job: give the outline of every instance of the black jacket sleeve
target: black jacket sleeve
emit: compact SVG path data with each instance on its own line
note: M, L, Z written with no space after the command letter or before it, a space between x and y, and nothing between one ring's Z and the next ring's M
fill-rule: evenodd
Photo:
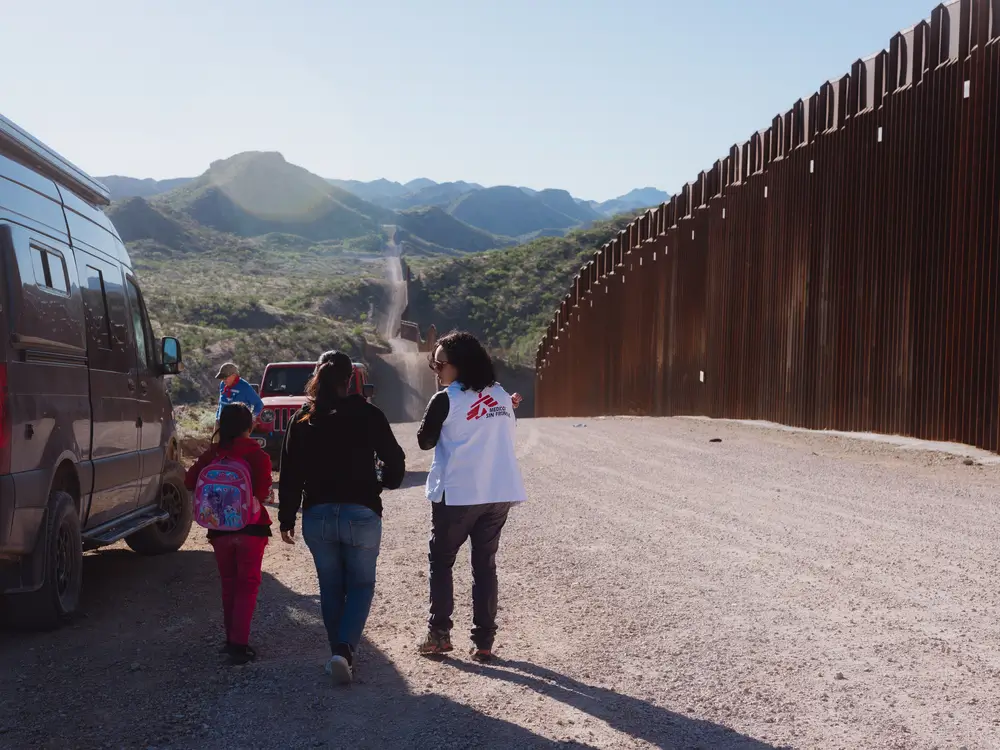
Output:
M372 407L370 411L370 425L372 440L378 458L383 462L382 471L382 486L387 489L393 490L398 488L402 483L405 473L405 453L397 441L389 423L383 412L376 407Z
M282 444L279 483L279 511L278 516L280 531L287 531L295 528L296 516L302 503L302 498L305 482L305 477L297 453L293 448L293 442L296 431L302 427L299 422L301 418L301 412L297 412L288 425Z
M417 433L418 444L421 450L429 450L434 448L438 443L443 425L450 411L450 400L446 390L441 390L434 395L429 402L424 414Z

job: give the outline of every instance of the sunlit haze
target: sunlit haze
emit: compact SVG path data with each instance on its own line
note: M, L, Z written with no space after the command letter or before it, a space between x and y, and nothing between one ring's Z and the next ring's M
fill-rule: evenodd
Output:
M210 162L245 150L272 150L326 178L458 181L566 188L579 197L602 200L648 184L671 192L821 83L846 72L852 61L884 47L893 33L926 17L934 5L928 0L768 0L605 0L475 0L265 1L175 0L168 2L50 0L7 4L0 39L3 113L92 173L164 178L199 175Z

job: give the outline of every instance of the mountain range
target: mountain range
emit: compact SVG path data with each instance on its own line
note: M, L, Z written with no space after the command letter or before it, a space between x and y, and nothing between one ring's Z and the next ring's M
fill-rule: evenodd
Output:
M107 211L128 247L157 329L179 335L185 350L186 372L170 384L175 403L192 403L212 396L217 362L231 360L259 375L266 362L278 359L312 359L333 346L363 357L386 344L378 335L391 295L380 256L390 235L403 249L414 277L408 288L408 316L423 327L463 325L519 362L528 362L549 313L584 257L627 223L634 211L609 219L602 218L598 207L560 190L533 191L511 186L484 187L465 183L333 183L271 152L247 152L214 162L197 178L165 182L104 178L117 197Z
M375 205L285 160L280 154L271 152L247 152L213 163L204 174L151 197L132 196L114 201L108 212L126 243L145 243L155 249L182 252L211 251L248 243L259 246L271 244L325 252L379 252L383 246L383 226L394 225L405 236L411 252L430 254L483 251L515 243L513 239L500 237L465 223L438 207L396 211Z
M487 187L463 181L439 183L423 178L404 183L382 179L369 182L326 179L287 162L278 152L246 152L213 163L201 177L158 180L116 176L98 178L110 189L114 202L110 213L126 241L148 240L172 247L179 242L188 247L201 228L243 238L289 235L310 243L343 243L380 234L383 225L395 225L412 250L419 253L475 252L520 243L538 236L559 236L609 216L640 211L668 199L667 193L646 187L602 203L580 200L564 190L550 189L538 191L512 186Z

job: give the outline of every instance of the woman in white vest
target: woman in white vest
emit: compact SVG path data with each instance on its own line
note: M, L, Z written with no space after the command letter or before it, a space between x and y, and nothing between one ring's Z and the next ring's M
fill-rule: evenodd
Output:
M418 432L419 448L436 451L426 484L426 495L432 503L432 533L429 546L430 576L430 614L428 635L420 646L420 654L437 655L452 652L453 568L458 552L468 538L471 542L473 577L473 658L478 661L491 660L496 630L498 595L496 559L500 536L512 505L527 499L515 453L515 421L514 410L521 397L509 394L497 383L492 360L478 340L468 332L452 332L439 340L430 360L441 388L429 402Z

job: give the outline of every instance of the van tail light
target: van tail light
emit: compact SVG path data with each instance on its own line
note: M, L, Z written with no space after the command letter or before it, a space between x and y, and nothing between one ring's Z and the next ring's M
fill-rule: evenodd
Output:
M6 364L0 364L0 474L9 474L11 465L11 440L12 428L9 404L8 373Z

